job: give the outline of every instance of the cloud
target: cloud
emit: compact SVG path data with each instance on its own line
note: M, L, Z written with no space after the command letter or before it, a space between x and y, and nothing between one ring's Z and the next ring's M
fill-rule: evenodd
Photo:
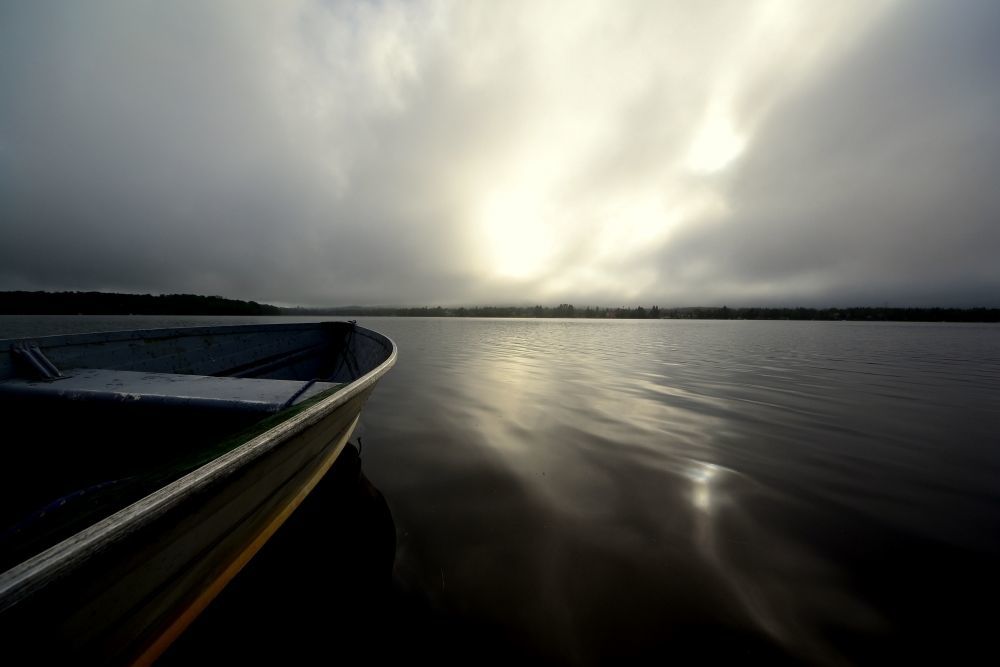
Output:
M705 297L742 302L875 303L996 305L1000 273L991 256L1000 243L1000 199L988 181L1000 155L1000 132L992 121L1000 110L992 29L1000 23L1000 11L985 3L961 7L918 4L880 24L856 50L791 96L766 122L727 191L731 212L721 224L692 227L659 255L665 276L691 271L710 288Z
M1000 285L988 248L996 248L996 207L986 180L997 157L995 48L989 38L997 18L989 4L738 2L702 5L658 2L303 2L280 3L22 3L0 12L0 287L189 291L291 303L471 303L529 301L708 303L913 299L982 302Z

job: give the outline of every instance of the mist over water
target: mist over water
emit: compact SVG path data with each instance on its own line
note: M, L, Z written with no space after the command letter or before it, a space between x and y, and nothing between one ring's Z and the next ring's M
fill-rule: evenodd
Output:
M406 636L417 653L472 659L467 651L588 664L625 659L757 658L834 664L967 655L985 647L997 617L980 609L1000 592L993 564L1000 553L1000 441L1000 328L990 325L700 321L582 321L365 318L359 323L391 336L400 347L398 364L380 383L362 416L363 468L391 506L398 537L395 572L403 622L423 630ZM2 318L0 338L83 330L265 321L274 318Z

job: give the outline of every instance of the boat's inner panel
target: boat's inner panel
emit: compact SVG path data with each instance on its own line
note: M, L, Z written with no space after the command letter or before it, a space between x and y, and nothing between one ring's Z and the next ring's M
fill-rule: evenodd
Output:
M371 369L370 351L356 343L353 326L338 323L290 330L279 343L275 336L243 331L232 336L180 336L158 340L123 340L40 349L45 359L58 370L59 378L42 380L16 361L9 363L7 377L0 376L0 416L4 427L3 451L5 462L0 471L0 571L30 556L208 462L330 394Z

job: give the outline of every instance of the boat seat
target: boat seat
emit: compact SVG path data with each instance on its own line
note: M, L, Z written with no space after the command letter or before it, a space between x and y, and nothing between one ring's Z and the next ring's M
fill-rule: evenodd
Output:
M148 406L170 406L256 413L274 413L339 385L331 382L224 377L98 369L72 369L65 372L64 376L54 380L11 379L0 382L0 396L15 398L124 403Z

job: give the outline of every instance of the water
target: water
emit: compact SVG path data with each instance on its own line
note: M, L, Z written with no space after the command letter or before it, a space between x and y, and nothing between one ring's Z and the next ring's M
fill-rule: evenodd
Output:
M743 659L837 664L971 656L990 647L1000 583L994 566L1000 551L1000 327L992 325L702 321L477 320L365 318L360 323L390 335L401 348L397 366L381 381L361 420L365 473L388 499L397 529L396 604L389 632L412 653L466 660L526 658L562 663ZM88 330L263 321L275 318L118 318L0 317L0 337Z

